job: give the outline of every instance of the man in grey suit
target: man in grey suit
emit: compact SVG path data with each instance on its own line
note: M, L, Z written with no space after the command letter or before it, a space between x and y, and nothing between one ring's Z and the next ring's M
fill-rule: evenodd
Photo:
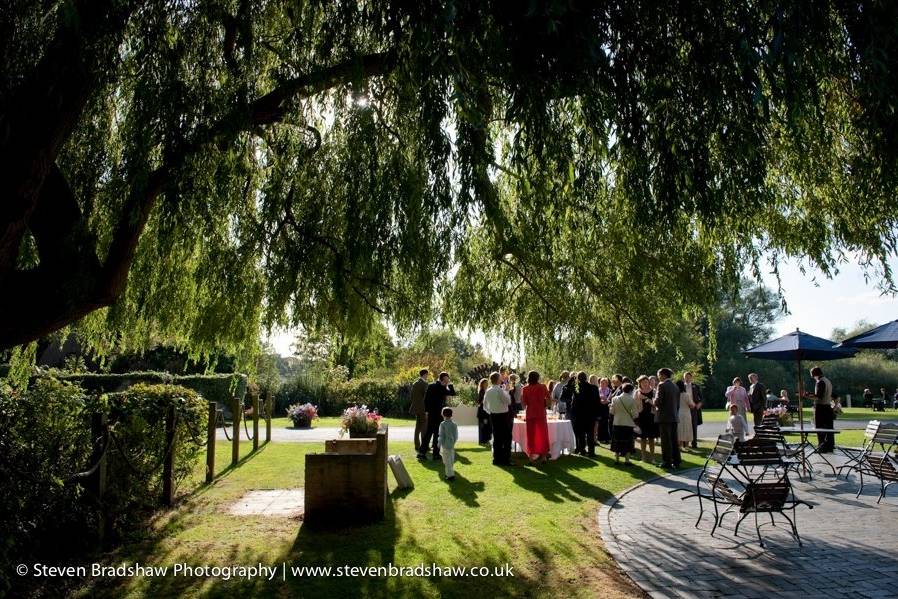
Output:
M679 468L681 459L677 434L680 397L680 391L677 385L671 380L672 372L669 368L663 368L657 371L659 382L654 401L654 405L656 409L656 420L659 425L662 454L662 468Z
M411 391L411 395L410 414L414 415L416 419L414 433L414 444L416 452L420 451L423 436L427 428L427 414L425 410L425 395L427 390L428 384L427 378L429 373L428 369L421 369L419 373L419 377L412 386Z

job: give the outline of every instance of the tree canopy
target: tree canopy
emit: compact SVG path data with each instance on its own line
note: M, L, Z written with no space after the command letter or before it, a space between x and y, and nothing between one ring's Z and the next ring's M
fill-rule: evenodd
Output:
M280 323L365 335L384 316L401 331L438 318L523 339L566 339L573 331L605 337L651 330L714 305L717 288L736 288L747 266L757 273L791 255L831 273L848 252L856 253L894 287L884 259L896 252L898 168L898 4L872 0L633 2L366 1L214 0L9 0L0 15L0 261L0 348L14 347L71 325L96 347L138 347L156 337L197 352L256 348L260 328Z

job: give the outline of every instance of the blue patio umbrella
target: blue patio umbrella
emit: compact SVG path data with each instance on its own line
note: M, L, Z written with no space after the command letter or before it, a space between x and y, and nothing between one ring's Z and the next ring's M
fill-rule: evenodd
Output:
M801 365L802 360L824 361L854 357L856 350L849 348L834 347L836 342L808 334L796 329L796 331L754 347L744 352L745 356L761 359L783 361L795 361L797 366L800 426L803 427L803 418L802 399L804 395Z
M845 340L835 347L839 348L878 349L894 349L898 348L898 320L894 320L865 332Z

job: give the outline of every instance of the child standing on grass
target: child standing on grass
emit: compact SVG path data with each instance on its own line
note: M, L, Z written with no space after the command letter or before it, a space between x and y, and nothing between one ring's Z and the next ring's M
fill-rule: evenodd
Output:
M744 442L748 429L748 424L745 418L739 411L739 406L735 404L730 404L729 409L731 415L728 420L726 431L732 433L736 442Z
M448 407L444 407L441 412L443 419L439 426L439 444L445 469L446 480L451 481L455 479L454 471L455 451L455 447L458 437L458 430L457 426L452 420L453 413L452 409Z

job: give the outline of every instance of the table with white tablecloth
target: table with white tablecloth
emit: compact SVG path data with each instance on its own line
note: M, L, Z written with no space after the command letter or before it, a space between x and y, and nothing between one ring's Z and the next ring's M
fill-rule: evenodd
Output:
M554 460L560 456L563 450L567 449L569 452L573 452L575 445L575 438L573 428L570 420L548 420L548 433L551 459ZM515 419L512 432L512 439L515 444L522 448L524 453L527 454L527 445L526 422L519 419Z

